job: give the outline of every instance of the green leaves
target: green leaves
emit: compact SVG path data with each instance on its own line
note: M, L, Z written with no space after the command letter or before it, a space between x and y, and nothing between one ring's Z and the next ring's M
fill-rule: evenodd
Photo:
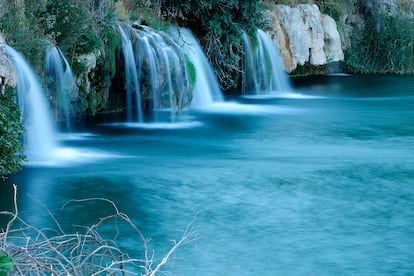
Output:
M17 106L14 102L14 94L13 89L9 88L4 95L0 95L0 178L4 178L8 175L17 172L21 167L21 163L24 159L24 149L20 139L23 135L23 127L20 122L20 112Z
M365 8L365 25L361 32L354 32L353 43L352 48L348 50L346 64L351 71L365 73L389 73L410 74L414 73L414 20L411 15L405 13L402 7L397 8L396 12L392 13L385 8L379 7Z
M241 34L243 29L252 33L258 28L262 28L266 23L266 18L263 14L264 7L261 0L200 0L196 1L192 0L163 0L159 7L160 11L158 13L163 15L167 19L188 27L198 36L221 84L224 89L234 89L238 85L241 69L240 59L241 45Z
M12 272L14 269L14 263L12 258L8 256L6 256L1 250L0 252L0 276L6 276L7 274L7 272Z

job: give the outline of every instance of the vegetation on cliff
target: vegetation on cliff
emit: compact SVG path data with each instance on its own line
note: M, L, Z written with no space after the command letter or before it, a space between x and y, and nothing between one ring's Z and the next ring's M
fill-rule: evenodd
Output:
M343 47L345 51L344 69L351 73L411 74L414 73L414 2L405 0L389 0L385 1L363 0L348 0L344 1L334 0L269 0L270 2L278 4L285 4L293 6L298 4L307 3L312 3L317 4L322 13L332 16L337 22L339 30L341 34ZM318 72L318 68L310 70ZM305 68L299 68L300 71Z
M40 0L36 1L20 0L13 0L5 4L0 23L0 31L4 34L8 44L24 54L29 60L39 75L45 78L44 69L45 51L47 46L52 43L59 47L68 59L78 79L80 102L76 107L77 111L94 113L105 107L109 89L110 79L115 74L116 50L119 43L119 39L116 31L115 20L116 1L95 0L82 1L78 0L56 1ZM95 53L97 57L95 61L99 66L91 67L84 62L81 55ZM55 102L53 91L48 91L51 102Z
M199 38L221 84L224 89L234 89L238 86L241 71L242 33L242 29L252 34L258 28L262 27L267 23L266 18L263 13L265 7L259 0L220 0L198 1L184 0L186 1L164 1L160 1L159 12L164 18L188 27L194 31Z
M410 74L414 73L414 4L407 1L400 0L380 3L369 1L360 2L356 8L358 13L361 14L363 21L361 25L357 26L351 37L351 46L348 50L346 62L347 68L350 72L369 73L387 73Z
M23 128L20 122L20 112L18 107L14 101L14 94L13 89L10 88L5 90L3 95L0 94L0 178L3 178L8 175L16 172L20 169L21 163L24 159L24 150L20 140L23 135Z
M158 28L174 23L189 27L199 38L207 54L224 89L236 89L239 82L241 67L241 30L253 33L255 29L266 26L269 22L263 12L269 3L295 5L305 3L316 3L322 12L330 15L337 20L340 31L346 39L345 32L351 33L349 42L343 42L347 52L346 62L348 70L360 72L379 72L383 73L394 72L406 73L414 71L412 67L413 46L411 42L413 37L413 14L403 12L411 9L409 1L400 0L388 1L381 1L382 4L372 4L370 0L327 1L317 0L269 0L265 1L233 0L229 1L219 0L182 1L168 0L151 1L145 0L74 0L62 1L40 0L35 1L21 0L13 0L2 5L0 26L1 32L5 33L7 42L29 58L38 72L42 72L45 44L53 43L60 47L68 58L79 81L81 103L78 107L80 111L84 110L94 113L105 108L109 95L110 80L116 74L116 59L120 41L115 25L118 20L137 20L141 23ZM96 66L92 68L82 60L82 55L92 54L96 56Z

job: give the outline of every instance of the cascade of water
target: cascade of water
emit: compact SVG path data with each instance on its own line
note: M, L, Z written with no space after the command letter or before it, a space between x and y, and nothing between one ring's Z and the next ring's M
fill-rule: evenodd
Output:
M122 43L126 75L128 120L142 122L142 108L157 110L170 110L172 118L176 111L188 104L190 97L189 84L185 57L178 45L169 37L165 34L147 27L141 26L138 30L127 25L119 25ZM134 108L138 116L134 119L132 115ZM137 99L133 105L133 98Z
M49 91L56 93L57 97L57 107L60 112L56 112L56 115L61 112L63 114L65 121L67 130L70 130L70 115L71 107L70 103L72 94L76 88L75 84L75 80L69 63L61 51L55 46L51 46L46 49L46 64L47 84Z
M143 120L141 98L141 94L136 63L135 59L135 55L132 43L130 37L127 33L128 29L122 26L119 26L120 33L122 42L122 50L124 58L126 79L127 103L127 121L135 121L142 122ZM133 120L133 96L136 100L135 107L136 105L136 114L137 112L136 120Z
M197 108L201 108L210 106L215 102L223 102L224 98L217 79L205 54L201 47L199 42L190 30L185 28L182 28L178 30L173 30L175 36L183 50L194 66L196 73L196 78L193 90L193 98L191 104L192 107Z
M272 41L266 33L261 30L257 30L256 37L256 47L252 47L252 44L247 34L243 34L242 40L244 48L243 67L243 71L242 92L245 94L252 93L256 94L265 93L288 93L291 89L287 74L284 70L281 62L279 52Z
M259 85L255 68L255 60L253 55L253 51L251 46L250 39L247 33L243 31L242 38L244 54L242 62L242 95L248 94L251 90L255 91L259 91Z
M44 95L44 92L38 80L38 78L28 63L22 55L12 48L6 45L8 55L10 56L16 71L18 79L17 85L18 101L22 114L22 118L25 129L25 141L24 141L26 153L29 161L45 161L50 160L55 152L57 145L55 139L55 134L53 126L52 115L49 109L47 101Z

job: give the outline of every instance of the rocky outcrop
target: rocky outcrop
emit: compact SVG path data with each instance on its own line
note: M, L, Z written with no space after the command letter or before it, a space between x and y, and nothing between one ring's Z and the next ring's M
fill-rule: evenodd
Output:
M85 69L83 73L78 77L77 82L77 87L83 87L83 89L86 93L87 94L91 92L92 90L92 86L91 82L95 77L95 70L97 66L97 61L101 56L101 52L98 50L94 50L96 51L86 54L85 54L78 56L77 60L81 66ZM76 97L79 95L75 95Z
M324 33L324 51L326 55L327 62L334 62L344 60L344 54L342 48L341 40L340 35L337 29L336 21L331 17L327 15L322 15L321 20L322 25Z
M324 30L321 23L321 14L317 5L312 5L302 4L298 6L306 31L307 38L309 50L309 60L310 64L315 65L323 65L327 62L325 53L324 52Z
M273 27L268 31L279 50L287 72L291 72L296 69L298 65L303 65L308 64L316 66L324 65L330 62L340 61L344 59L344 55L342 49L341 39L335 22L330 16L322 14L317 5L311 4L303 4L292 7L285 5L276 5L269 11L269 15L273 23Z
M6 45L4 39L0 33L0 90L3 94L6 87L7 86L15 87L16 85L17 79L15 71L13 66L11 60L10 60L6 50Z

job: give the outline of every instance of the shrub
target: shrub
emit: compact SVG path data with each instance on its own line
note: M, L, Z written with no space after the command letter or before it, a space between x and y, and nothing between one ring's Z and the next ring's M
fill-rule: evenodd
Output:
M0 177L4 178L8 175L17 172L21 167L21 163L24 159L24 149L20 139L23 137L23 127L20 121L20 112L18 107L14 101L14 92L12 88L7 88L4 95L0 95Z
M257 0L209 0L193 1L189 0L181 1L169 1L163 0L158 2L158 12L163 18L188 27L198 36L222 86L225 89L233 89L239 84L239 80L241 69L241 54L242 48L241 39L242 29L250 33L266 24L265 17L262 13L265 7Z
M365 16L365 25L361 33L354 32L351 49L347 53L346 64L349 70L364 73L397 73L401 74L414 73L414 15L405 13L402 1L398 7L391 7L386 3L370 7L362 5L361 8Z

